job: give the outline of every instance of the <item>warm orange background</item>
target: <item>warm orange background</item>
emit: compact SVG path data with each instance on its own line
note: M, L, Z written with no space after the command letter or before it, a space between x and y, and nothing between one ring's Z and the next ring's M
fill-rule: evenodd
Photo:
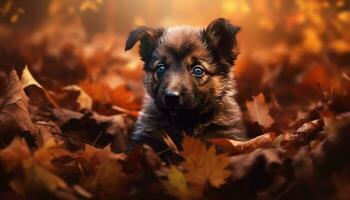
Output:
M135 27L140 25L165 27L185 24L204 27L212 20L218 17L229 18L233 23L242 27L239 37L239 44L241 51L235 70L239 91L238 100L242 104L253 95L263 92L277 99L281 106L307 105L320 98L320 91L340 90L349 77L350 37L350 2L343 0L255 0L196 0L192 1L178 0L59 0L38 1L2 0L0 4L0 57L0 64L20 67L28 64L36 77L43 85L54 91L66 85L77 84L81 86L97 101L110 103L131 109L139 109L142 101L142 64L138 58L136 49L126 54L123 50L127 33Z

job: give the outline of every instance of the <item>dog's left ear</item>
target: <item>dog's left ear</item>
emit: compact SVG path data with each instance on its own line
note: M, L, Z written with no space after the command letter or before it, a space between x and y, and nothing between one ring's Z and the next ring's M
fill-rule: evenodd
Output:
M155 47L157 41L161 36L164 30L160 28L158 29L147 27L139 27L134 30L130 33L125 46L125 51L130 50L139 40L140 42L140 49L139 53L141 57L141 58L146 64L150 59L151 57Z
M213 53L215 58L224 58L229 64L233 65L235 60L238 55L237 48L236 50L237 43L236 34L240 31L240 27L236 26L232 24L227 20L223 18L218 18L211 22L208 26L204 31L205 40L208 46Z

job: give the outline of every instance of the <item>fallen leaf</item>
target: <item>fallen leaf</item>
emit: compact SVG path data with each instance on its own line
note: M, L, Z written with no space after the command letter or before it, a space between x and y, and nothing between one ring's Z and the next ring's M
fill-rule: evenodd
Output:
M229 157L225 154L217 154L215 146L210 146L209 149L203 144L198 140L188 136L184 137L182 156L185 158L185 161L181 163L185 171L185 175L188 182L201 187L204 187L207 181L213 186L217 188L224 184L226 179L231 175L230 171L225 168L229 165Z
M87 80L80 82L79 86L85 91L96 101L102 103L107 103L115 105L128 110L139 110L141 106L138 102L135 102L135 95L128 90L125 84L123 84L119 85L114 88L111 88L108 84L101 81L94 82L86 81Z
M18 175L15 179L10 182L11 188L17 193L22 195L26 198L37 199L53 199L57 193L61 190L66 190L68 187L66 183L58 177L41 167L31 162L26 162L23 167L23 174Z
M125 175L122 170L122 166L117 162L113 161L108 161L110 162L105 162L101 164L98 168L95 176L93 180L92 181L93 191L94 189L97 195L98 193L98 199L118 199L125 198L128 185L126 184L128 183Z
M25 160L29 159L31 155L30 151L26 143L23 139L17 138L16 138L4 149L0 150L0 168L4 170L5 174L11 172L21 166L22 162Z
M63 88L63 92L64 90L67 94L66 95L67 98L65 102L74 101L70 104L76 103L75 104L79 105L77 106L77 110L88 109L92 109L93 101L92 99L83 89L76 85L71 85ZM72 107L74 108L74 104Z
M262 135L256 137L247 141L241 142L243 141L237 141L224 138L218 138L212 139L209 141L220 147L226 152L232 154L238 154L251 152L258 148L260 148L267 147L272 145L276 137L276 133L272 132L269 132Z
M261 93L257 96L253 97L253 101L247 101L246 104L247 110L248 108L249 116L250 116L252 120L257 122L261 125L266 128L270 127L274 122L273 118L270 116L269 111L269 105L266 103L264 95Z
M52 164L51 161L57 157L66 156L70 155L70 153L66 150L61 147L53 138L51 138L44 142L43 146L36 150L33 156L33 161L38 165L39 165L52 172L55 172L60 169L56 169Z
M43 97L48 100L50 104L56 108L60 108L56 101L52 98L51 94L40 84L39 84L29 71L28 66L25 66L22 72L21 81L21 82L23 89L28 90L30 90L30 87L36 87L40 92ZM29 91L26 92L28 93L26 94L31 95L31 92ZM32 103L34 98L33 96Z
M6 137L7 142L11 138L16 135L13 134L27 131L31 133L35 133L35 127L31 120L30 115L28 111L28 98L25 94L22 86L15 70L11 70L7 77L6 84L6 88L3 93L0 97L0 137Z
M189 188L185 177L182 171L179 170L176 166L172 165L171 165L169 170L167 174L168 179L169 180L161 182L166 189L169 194L174 196L178 198L179 199L185 200L187 199L191 199L191 193Z

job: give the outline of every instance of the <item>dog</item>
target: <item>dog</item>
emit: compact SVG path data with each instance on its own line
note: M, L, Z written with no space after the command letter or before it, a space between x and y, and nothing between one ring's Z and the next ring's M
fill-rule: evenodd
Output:
M159 152L167 148L162 138L163 134L169 135L173 142L180 148L184 133L197 138L208 139L221 137L243 141L247 139L240 109L235 99L236 88L233 76L232 69L238 54L236 34L240 31L240 27L233 25L227 19L219 18L212 21L205 29L186 26L181 26L165 28L138 27L130 33L125 46L125 51L129 50L134 47L136 43L140 42L139 52L141 59L144 63L144 84L146 91L143 108L136 123L134 131L131 136L131 146L144 143L149 145Z

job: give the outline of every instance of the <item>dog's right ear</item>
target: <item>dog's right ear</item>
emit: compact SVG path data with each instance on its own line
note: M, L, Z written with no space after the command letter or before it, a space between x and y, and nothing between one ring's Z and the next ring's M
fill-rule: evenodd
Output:
M134 47L135 44L139 41L140 41L140 48L139 53L141 57L141 58L144 62L148 62L155 48L156 43L163 33L164 30L160 28L156 29L148 27L139 27L134 30L130 33L125 46L125 51L129 50Z
M218 18L210 23L206 29L205 28L204 34L205 40L209 47L215 55L215 56L224 58L228 63L232 65L234 62L238 54L236 34L240 31L240 27L236 26L232 24L227 20L223 18Z

